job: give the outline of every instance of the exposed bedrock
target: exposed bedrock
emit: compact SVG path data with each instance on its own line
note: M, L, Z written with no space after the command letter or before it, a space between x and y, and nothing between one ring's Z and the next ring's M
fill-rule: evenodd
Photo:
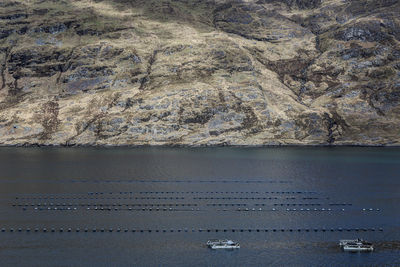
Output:
M5 0L0 3L0 145L287 145L400 145L400 1L380 0L335 1L271 0L162 0L107 0L89 1Z

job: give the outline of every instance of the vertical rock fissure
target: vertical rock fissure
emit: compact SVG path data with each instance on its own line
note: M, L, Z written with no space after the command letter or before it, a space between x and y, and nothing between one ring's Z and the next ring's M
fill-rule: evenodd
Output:
M60 83L60 80L63 73L70 69L71 65L72 65L71 58L74 52L77 47L73 47L67 57L67 62L63 65L59 65L59 74L56 80L56 85Z
M331 145L335 143L337 138L343 135L343 131L349 126L346 122L339 114L334 111L331 111L331 114L326 113L324 114L324 118L326 122L327 132L328 130L327 138L326 142Z
M327 135L327 140L326 140L328 144L333 144L335 142L334 131L333 129L336 124L337 127L337 125L336 121L332 118L330 116L328 113L325 113L325 117L326 121L328 134Z
M6 51L5 49L5 54L4 61L1 66L0 74L2 79L2 84L0 89L4 89L6 85L5 71L7 66L7 61L11 51L11 47L7 47Z
M146 76L141 79L140 81L140 85L139 89L140 91L144 90L148 82L149 82L152 69L153 64L155 63L156 57L159 51L160 50L154 50L151 56L150 57L148 65L146 72Z

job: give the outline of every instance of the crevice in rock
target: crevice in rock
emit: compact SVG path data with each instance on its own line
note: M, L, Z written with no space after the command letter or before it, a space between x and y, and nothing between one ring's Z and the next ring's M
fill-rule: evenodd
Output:
M328 114L326 114L327 127L328 133L327 137L327 141L329 144L333 144L335 141L334 133L333 128L336 127L337 127L337 123L331 118L330 118Z
M20 93L21 89L21 88L18 87L18 79L19 79L18 77L14 77L14 81L8 84L9 85L9 89L8 94L10 96L16 96Z
M85 132L89 127L94 125L95 123L99 121L107 115L107 111L101 111L100 113L93 115L93 117L89 120L85 122L81 122L80 124L76 124L75 126L76 134L71 137L67 139L65 145L69 146L71 141ZM107 105L108 110L109 109L116 105L121 95L117 93L118 94L113 95L111 100L110 101ZM84 125L83 126L83 127L80 126Z
M5 72L7 65L7 61L12 49L11 47L7 47L4 52L5 52L4 62L2 63L0 73L2 80L2 84L0 90L5 88L6 84Z
M56 80L56 85L60 83L60 80L63 73L69 70L72 64L71 58L73 54L77 47L73 47L71 50L71 51L67 56L67 62L63 65L58 65L59 71L59 73Z
M161 52L160 51L156 49L156 51L155 49L149 59L148 66L147 68L145 77L141 78L140 81L140 85L139 90L141 91L145 90L146 87L148 82L150 81L150 77L152 69L152 67L156 60L156 55L157 57L158 52Z
M385 114L379 107L375 106L375 104L373 102L373 98L376 97L376 92L374 92L374 93L370 95L370 96L367 100L369 105L376 111L378 115L383 116L385 116Z
M78 125L75 126L76 132L76 134L66 140L66 145L69 146L71 141L83 133L94 123L98 120L105 116L105 114L104 113L100 113L95 115L92 118L86 122L82 128Z
M233 30L224 29L223 31L227 33L234 34L239 36L248 40L264 42L276 43L280 40L278 38L274 37L268 37L270 38L265 37L261 38L262 37L251 36L237 31Z
M333 112L330 113L332 114L324 113L324 120L325 120L328 133L326 142L331 145L335 143L336 139L341 136L342 136L343 132L344 129L348 127L347 123L344 120L340 115L333 111Z
M311 58L304 58L300 56L291 59L272 61L267 59L262 56L262 51L258 51L257 49L253 49L246 47L250 54L260 63L268 69L276 73L281 83L288 87L297 97L296 101L304 105L303 100L303 94L306 93L306 88L305 84L309 81L315 82L319 83L318 77L313 77L312 75L308 75L308 71L311 66L324 54L320 52L318 55ZM296 90L296 88L292 88L285 80L285 75L290 76L290 78L301 83L300 90ZM331 81L332 85L335 84Z

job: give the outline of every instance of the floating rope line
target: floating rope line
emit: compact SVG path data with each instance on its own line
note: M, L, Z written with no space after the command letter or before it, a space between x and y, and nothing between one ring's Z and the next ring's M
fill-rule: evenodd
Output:
M258 232L273 233L284 232L288 233L301 232L369 232L384 232L383 228L367 228L363 227L353 228L344 228L340 227L330 228L323 227L319 228L220 228L197 228L199 229L192 228L189 230L188 228L168 229L141 229L117 227L91 227L93 228L85 227L62 227L58 228L54 227L37 227L33 228L29 227L25 228L21 227L13 227L7 228L3 227L0 231L2 233L53 233L57 232L62 233L84 233L93 232L104 233L109 232L128 233L164 233L168 232L173 233L175 232L180 233L196 232L200 233L221 232L249 232L260 233Z
M229 183L252 184L267 183L272 184L274 183L279 184L287 184L292 183L292 181L280 180L91 180L79 179L79 180L57 181L55 182L61 182L84 183Z

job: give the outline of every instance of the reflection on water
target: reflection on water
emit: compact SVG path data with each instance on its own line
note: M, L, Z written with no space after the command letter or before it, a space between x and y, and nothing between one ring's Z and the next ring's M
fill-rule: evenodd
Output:
M181 148L55 149L16 149L2 148L0 152L0 232L0 255L3 266L37 266L74 265L110 266L121 265L152 266L242 266L291 265L300 266L323 265L327 266L400 264L399 259L400 222L398 202L400 197L400 148L208 148L186 149ZM340 238L366 238L376 244L376 252L364 254L343 253L336 244ZM242 243L239 251L210 251L203 245L209 238L232 238Z

